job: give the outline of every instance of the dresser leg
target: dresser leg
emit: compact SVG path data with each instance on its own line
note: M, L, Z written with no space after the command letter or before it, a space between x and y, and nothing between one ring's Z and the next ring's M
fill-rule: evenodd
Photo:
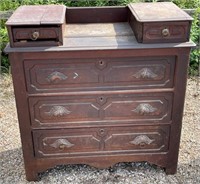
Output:
M177 170L177 166L176 165L172 167L169 167L165 168L165 171L167 175L171 175L176 174Z
M35 171L31 170L26 172L26 177L27 181L38 181L39 180L38 173Z

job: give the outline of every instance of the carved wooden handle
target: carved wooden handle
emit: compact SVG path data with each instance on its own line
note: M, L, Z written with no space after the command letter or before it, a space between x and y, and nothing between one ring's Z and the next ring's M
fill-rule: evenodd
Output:
M133 110L132 111L137 113L138 114L143 115L155 112L156 110L157 112L157 108L152 107L150 104L146 103L142 103L140 104Z
M71 143L66 139L57 139L54 143L50 144L50 146L57 149L58 148L62 150L66 148L69 148L75 145Z
M133 75L135 78L148 79L153 79L157 77L158 75L153 72L150 68L142 68L142 69L137 72L137 73Z
M66 108L62 106L53 106L49 112L47 112L48 115L52 117L63 117L71 113L71 111L70 111Z
M54 71L56 72L51 73L47 78L47 81L51 83L54 83L66 80L68 77L62 73L60 72Z
M148 145L150 144L155 140L150 139L148 136L144 135L140 135L136 137L135 137L133 141L130 142L131 144L138 145L142 148L146 146L144 145Z

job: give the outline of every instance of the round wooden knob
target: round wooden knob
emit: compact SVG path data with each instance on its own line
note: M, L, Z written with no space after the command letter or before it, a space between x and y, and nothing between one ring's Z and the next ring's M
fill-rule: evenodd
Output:
M37 40L39 36L39 33L40 32L36 31L32 33L31 39L33 40Z
M166 28L162 30L162 35L165 37L170 35L169 30L170 29Z

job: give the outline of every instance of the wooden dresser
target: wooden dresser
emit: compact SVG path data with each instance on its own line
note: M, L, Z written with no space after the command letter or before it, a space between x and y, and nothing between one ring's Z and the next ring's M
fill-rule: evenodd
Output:
M7 23L11 43L5 50L9 55L11 65L18 115L27 181L38 180L38 173L60 164L86 164L99 168L106 168L120 162L148 161L161 167L165 168L167 174L176 174L183 110L190 48L195 45L188 40L192 18L171 3L146 3L144 4L131 4L126 7L78 8L72 8L48 6L23 7L17 10ZM34 11L40 11L33 22L31 15L20 19L20 16L25 14L30 9ZM44 20L46 13L53 16L47 16L45 20L41 21L41 16ZM166 16L162 11L169 11ZM52 17L58 18L51 22ZM147 11L150 9L154 8L154 11Z

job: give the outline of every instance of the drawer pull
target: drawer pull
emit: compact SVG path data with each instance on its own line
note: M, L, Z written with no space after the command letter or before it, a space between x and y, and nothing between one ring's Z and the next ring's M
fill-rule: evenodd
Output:
M66 139L58 139L53 143L49 145L52 147L58 149L58 148L62 150L66 148L69 148L75 145L71 143Z
M32 33L31 38L33 40L37 40L39 37L39 33L40 32L36 31Z
M157 77L158 75L154 73L151 69L147 68L142 68L142 69L137 72L137 73L133 75L134 77L140 79L140 78L143 79L153 79Z
M66 80L68 77L62 73L60 72L55 71L55 72L52 73L47 77L47 81L51 83L55 83Z
M140 135L136 137L135 138L134 140L130 142L131 144L138 145L142 148L146 146L144 145L149 145L155 140L150 139L148 136L144 135Z
M47 112L48 115L52 117L63 117L71 113L71 111L69 111L69 110L62 106L53 106L49 112Z
M170 29L164 28L162 31L162 36L166 37L170 35L169 30Z
M134 110L131 111L138 113L138 114L143 115L155 112L156 110L157 112L157 108L152 107L150 104L146 103L141 103L143 104L139 104Z

